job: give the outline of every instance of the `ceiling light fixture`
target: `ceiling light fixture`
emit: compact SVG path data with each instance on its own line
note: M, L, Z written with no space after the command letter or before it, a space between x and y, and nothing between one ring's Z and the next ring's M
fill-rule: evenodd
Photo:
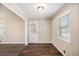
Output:
M44 11L46 8L46 4L40 3L42 4L35 4L35 9L38 11Z
M38 6L37 9L40 10L44 10L44 6Z

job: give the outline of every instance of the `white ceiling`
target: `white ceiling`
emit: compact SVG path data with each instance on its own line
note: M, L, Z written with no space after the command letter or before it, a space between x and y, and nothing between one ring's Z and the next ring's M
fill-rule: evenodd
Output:
M26 16L27 14L28 19L33 19L44 18L48 18L54 15L57 11L61 9L61 7L65 4L59 3L49 3L45 4L46 8L44 11L40 11L40 12L35 9L35 5L37 5L37 3L16 3L16 4L25 14Z

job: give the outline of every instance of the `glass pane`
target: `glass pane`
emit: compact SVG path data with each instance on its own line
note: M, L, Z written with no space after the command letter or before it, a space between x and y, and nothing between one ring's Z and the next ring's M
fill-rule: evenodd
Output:
M69 15L68 14L64 16L59 19L60 23L59 21L60 27L66 26L69 26Z
M69 27L67 27L59 29L61 30L61 32L65 33L69 32Z
M67 40L69 39L69 33L63 33L63 31L61 37Z
M36 24L34 23L32 24L31 25L31 31L32 33L36 33Z
M4 21L2 20L0 20L0 40L3 41L5 39L6 33L5 34L6 30L6 25Z
M64 16L59 19L59 36L65 39L69 39L69 14L68 14Z

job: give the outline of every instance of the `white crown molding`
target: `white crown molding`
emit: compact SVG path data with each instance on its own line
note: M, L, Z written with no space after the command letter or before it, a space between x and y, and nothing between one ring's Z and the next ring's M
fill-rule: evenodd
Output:
M21 9L14 3L13 4L9 3L2 3L2 4L13 12L24 20L24 21L27 20L27 17Z

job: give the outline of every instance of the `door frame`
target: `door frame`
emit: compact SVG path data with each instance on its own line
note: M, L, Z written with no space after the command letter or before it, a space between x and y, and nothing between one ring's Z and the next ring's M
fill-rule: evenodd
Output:
M28 25L28 43L38 43L39 38L38 33L38 21L36 20L32 21L29 21ZM29 38L30 36L31 27L30 29L31 26L29 26L33 23L37 24L36 25L36 30L38 38L37 42L30 42L29 40L31 39Z

